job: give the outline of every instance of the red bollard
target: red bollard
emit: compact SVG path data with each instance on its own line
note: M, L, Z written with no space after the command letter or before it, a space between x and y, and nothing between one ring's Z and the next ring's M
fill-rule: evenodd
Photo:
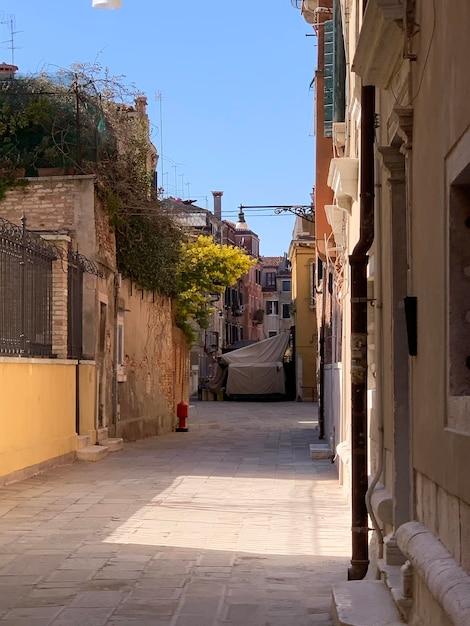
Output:
M183 401L179 403L178 402L177 407L178 427L176 428L176 432L186 432L189 430L186 426L186 420L188 416L188 404Z

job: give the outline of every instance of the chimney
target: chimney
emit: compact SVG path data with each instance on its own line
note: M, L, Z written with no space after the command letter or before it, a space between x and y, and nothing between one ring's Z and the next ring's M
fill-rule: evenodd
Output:
M222 221L221 196L222 198L223 192L224 191L214 191L210 192L212 193L214 200L214 216L220 221Z
M142 115L146 115L147 113L147 97L143 96L138 96L140 97L135 98L135 109L138 113Z
M0 80L12 79L18 69L18 67L14 65L8 64L4 62L0 64Z

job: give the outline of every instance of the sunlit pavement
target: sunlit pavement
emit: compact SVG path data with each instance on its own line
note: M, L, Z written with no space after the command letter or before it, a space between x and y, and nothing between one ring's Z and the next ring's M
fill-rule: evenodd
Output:
M316 404L304 402L252 403L238 402L199 402L193 400L187 422L190 431L125 444L125 448L96 463L77 462L0 489L0 623L18 626L98 626L105 625L204 626L331 626L330 584L345 580L350 556L350 520L346 501L336 478L335 468L329 460L311 460L308 445L317 441Z

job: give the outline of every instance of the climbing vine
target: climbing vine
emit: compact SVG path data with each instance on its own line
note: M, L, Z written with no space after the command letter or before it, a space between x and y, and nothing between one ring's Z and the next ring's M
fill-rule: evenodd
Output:
M4 170L0 172L0 201L5 198L6 192L11 189L20 188L24 189L28 186L29 182L28 180L24 178L18 177L14 171L9 172Z
M23 168L28 176L37 176L40 167L60 167L78 174L94 173L96 193L108 215L116 237L117 263L120 272L143 288L173 298L176 305L176 324L192 339L194 324L207 328L212 311L211 296L220 295L252 266L253 260L237 247L215 245L210 237L193 238L158 197L154 181L157 158L155 149L150 140L149 123L145 110L146 99L133 87L125 84L122 77L113 77L98 65L78 64L53 76L45 75L13 79L0 84L0 201L9 188L27 185L28 181L17 176L18 168Z

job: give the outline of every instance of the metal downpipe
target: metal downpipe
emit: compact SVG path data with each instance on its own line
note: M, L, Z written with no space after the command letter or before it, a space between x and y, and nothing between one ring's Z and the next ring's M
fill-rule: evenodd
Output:
M361 144L360 167L360 238L349 258L351 270L351 435L352 453L351 457L352 473L352 551L351 566L348 570L348 580L358 580L365 577L369 564L368 535L368 514L366 504L366 495L368 487L367 398L367 273L368 253L374 238L374 160L375 86L361 86Z

